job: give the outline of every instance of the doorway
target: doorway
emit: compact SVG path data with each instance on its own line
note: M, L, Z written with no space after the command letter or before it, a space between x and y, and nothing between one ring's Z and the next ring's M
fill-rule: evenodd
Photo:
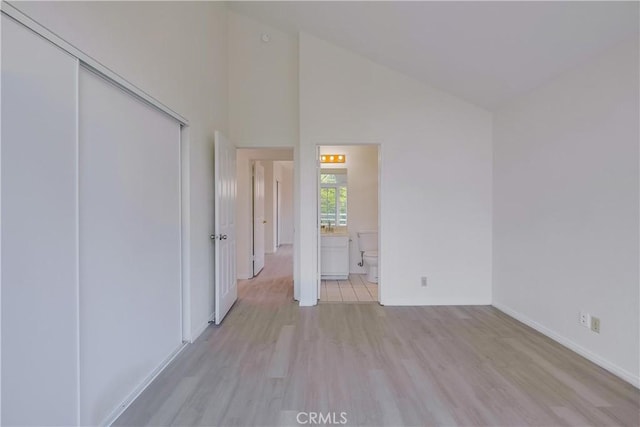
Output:
M237 209L236 213L237 229L237 265L238 277L241 281L261 278L262 276L277 277L291 275L293 263L292 259L293 229L293 148L238 148L236 164L237 182Z
M379 228L380 161L379 144L361 144L359 145L344 145L318 146L318 183L317 187L318 231L318 298L321 303L354 303L379 302L379 289L381 285L378 274L381 251Z

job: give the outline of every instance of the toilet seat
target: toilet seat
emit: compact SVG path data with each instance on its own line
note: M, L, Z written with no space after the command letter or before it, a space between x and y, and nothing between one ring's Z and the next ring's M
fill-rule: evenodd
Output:
M364 262L369 265L372 266L377 266L378 262L378 252L376 251L366 251L368 252L364 252L363 257Z

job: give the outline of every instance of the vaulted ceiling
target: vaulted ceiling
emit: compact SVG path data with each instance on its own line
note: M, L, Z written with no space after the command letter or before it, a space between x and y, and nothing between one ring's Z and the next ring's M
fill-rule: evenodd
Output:
M639 19L639 2L336 2L308 2L304 1L282 2L259 1L255 2L230 2L231 9L293 34L303 31L321 38L483 107L493 109L616 44L630 37L638 37Z

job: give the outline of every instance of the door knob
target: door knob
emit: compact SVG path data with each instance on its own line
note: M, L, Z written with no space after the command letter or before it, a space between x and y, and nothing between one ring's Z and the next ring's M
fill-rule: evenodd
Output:
M215 240L216 238L217 237L213 234L211 234L210 237L211 240Z
M225 240L227 239L227 235L225 234L224 234L220 236L220 240Z
M265 220L263 220L263 224L266 224L268 222Z

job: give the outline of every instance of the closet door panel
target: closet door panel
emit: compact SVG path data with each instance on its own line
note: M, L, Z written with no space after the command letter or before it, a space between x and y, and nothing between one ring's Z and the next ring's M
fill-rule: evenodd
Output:
M83 67L80 72L79 100L80 180L80 302L81 324L80 334L81 352L81 420L83 424L99 424L170 355L181 345L180 160L180 125L174 120Z
M75 59L20 24L2 14L1 52L2 58L1 198L2 374L2 425L74 425L77 418L77 345L76 160L76 109L77 63Z

